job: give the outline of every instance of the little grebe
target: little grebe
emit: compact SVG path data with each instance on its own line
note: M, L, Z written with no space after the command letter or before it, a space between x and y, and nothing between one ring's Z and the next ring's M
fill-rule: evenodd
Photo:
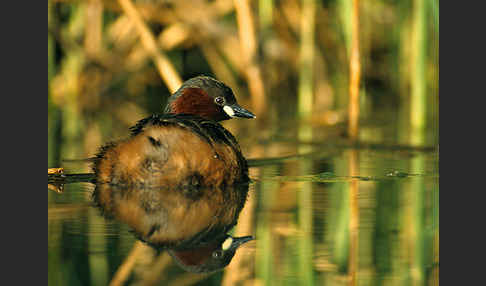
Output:
M94 169L97 181L121 185L161 185L171 187L204 186L206 187L224 185L247 181L247 163L235 138L222 126L217 121L227 120L233 117L254 118L252 113L238 105L231 89L221 82L206 76L200 76L187 80L169 99L164 114L151 116L141 120L131 128L131 137L125 140L108 144L102 147L94 160Z
M221 82L206 76L199 76L188 80L169 98L164 114L151 116L141 120L131 128L131 136L127 139L106 144L95 157L93 168L96 178L95 199L105 212L110 214L129 224L141 240L158 249L166 249L186 270L198 272L212 271L228 264L237 248L252 237L234 238L226 234L236 223L238 216L246 201L249 180L247 163L236 140L231 133L217 122L235 117L254 118L252 113L238 105L232 90Z

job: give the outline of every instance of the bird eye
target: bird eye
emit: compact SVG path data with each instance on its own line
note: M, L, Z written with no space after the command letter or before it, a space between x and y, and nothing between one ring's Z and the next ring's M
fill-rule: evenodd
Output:
M222 97L216 97L215 99L215 103L219 105L224 105L225 103L225 99Z
M212 254L213 258L218 258L222 257L223 254L221 250L216 250L218 251L214 251Z

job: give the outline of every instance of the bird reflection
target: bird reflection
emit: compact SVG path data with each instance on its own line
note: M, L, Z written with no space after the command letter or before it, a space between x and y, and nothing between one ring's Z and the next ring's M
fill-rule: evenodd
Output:
M102 211L105 217L111 218L126 224L130 227L137 238L158 250L167 250L179 266L189 272L212 272L223 268L230 263L237 249L243 244L254 239L252 236L232 237L226 233L237 223L238 216L244 204L232 204L224 200L217 202L210 200L204 199L204 195L194 195L195 193L204 194L220 194L223 198L226 193L235 193L246 194L248 190L248 183L227 186L223 189L219 188L170 189L165 187L141 186L120 186L104 183L97 183L93 193L93 200Z

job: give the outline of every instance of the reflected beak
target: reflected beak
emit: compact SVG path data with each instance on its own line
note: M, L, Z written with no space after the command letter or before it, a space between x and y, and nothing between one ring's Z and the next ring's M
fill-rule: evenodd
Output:
M223 109L227 115L233 118L233 117L250 118L256 118L256 116L251 112L243 108L237 104L236 103L232 105L225 105L223 108Z

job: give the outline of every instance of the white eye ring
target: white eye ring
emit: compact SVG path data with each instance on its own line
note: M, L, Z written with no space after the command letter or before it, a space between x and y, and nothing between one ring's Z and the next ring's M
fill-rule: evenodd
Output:
M229 106L227 105L223 107L223 109L226 114L231 117L234 117L235 113L233 109Z

